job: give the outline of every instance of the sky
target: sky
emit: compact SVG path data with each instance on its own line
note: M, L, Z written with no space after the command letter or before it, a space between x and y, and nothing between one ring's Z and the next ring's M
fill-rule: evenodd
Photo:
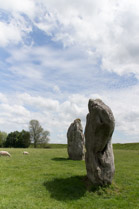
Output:
M29 121L33 119L38 120L43 128L50 131L50 143L67 143L67 139L66 135L69 126L76 118L80 118L84 130L88 111L88 102L90 98L95 99L99 98L112 109L115 119L115 129L112 141L114 143L120 143L139 142L139 0L133 0L58 0L26 0L22 1L16 0L0 0L0 130L9 133L13 131L29 130Z

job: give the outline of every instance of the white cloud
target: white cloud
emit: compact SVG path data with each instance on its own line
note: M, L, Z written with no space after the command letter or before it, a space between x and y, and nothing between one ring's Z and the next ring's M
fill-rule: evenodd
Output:
M102 63L101 68L116 73L120 75L134 73L138 79L139 75L139 52L138 48L139 44L138 26L139 26L138 20L139 16L139 4L137 0L131 0L125 1L115 0L111 1L107 0L105 2L101 0L98 1L94 0L93 1L89 0L85 1L81 0L75 1L70 0L68 2L64 0L57 1L51 0L40 0L38 1L26 0L22 3L17 0L7 0L3 1L0 1L0 7L4 10L11 12L12 16L10 23L1 22L1 31L0 42L2 46L12 43L16 44L22 41L26 34L32 30L31 22L40 29L42 30L54 40L58 42L61 41L66 48L74 45L79 47L83 50L92 54L92 59L96 58L96 59L100 58ZM24 14L30 19L28 20L20 14Z
M36 107L40 110L42 110L42 108L48 111L57 111L57 110L59 107L59 102L56 100L51 99L47 98L44 98L40 96L30 96L29 94L25 93L23 94L18 95L18 99L24 104L29 105Z
M3 46L1 47L5 46L11 42L15 44L17 44L20 40L21 42L21 36L20 32L17 27L12 24L8 24L6 23L0 22L0 46Z
M139 80L139 36L137 32L139 25L139 2L136 0L115 0L111 1L81 0L73 1L75 0L61 0L57 1L53 0L26 0L22 2L18 0L0 0L1 15L4 11L6 18L0 19L0 46L6 49L10 56L5 61L10 76L16 80L16 91L20 91L23 86L26 93L18 93L13 95L0 93L0 113L1 117L0 119L1 127L7 131L25 128L28 128L28 122L32 119L37 119L49 129L52 133L53 141L60 141L65 142L67 129L70 124L76 117L81 117L84 126L87 112L87 104L90 97L97 98L101 98L110 106L114 113L116 120L116 130L123 132L137 139L139 122L139 89L138 83L131 88L116 90L105 87L103 91L104 84L101 87L101 83L107 84L110 80L103 75L103 71L112 72L121 76L133 74ZM64 48L60 47L50 47L50 43L41 47L35 46L32 38L30 32L34 30L34 26L43 31L51 40L63 44ZM13 48L20 43L21 47ZM45 88L42 94L40 88ZM30 88L34 94L29 93ZM52 92L49 94L51 88ZM102 76L101 80L98 79Z
M60 94L61 93L60 89L58 85L54 85L53 89L55 93L59 93Z
M1 130L4 130L8 132L25 129L27 128L27 124L30 117L30 113L24 106L13 104L12 106L10 103L9 97L8 95L7 102L3 103L0 104L0 116L1 114L0 120L1 126Z
M97 1L77 1L76 2L70 1L69 2L65 1L55 2L57 1L42 1L43 5L44 5L43 10L44 15L39 17L37 23L33 22L43 31L52 36L53 40L62 42L66 46L74 45L78 45L86 51L92 51L93 57L98 57L102 58L102 68L116 73L120 75L130 73L134 73L138 79L139 73L139 62L138 64L139 56L138 50L139 40L138 32L139 5L138 1L134 0L134 1L128 0L130 1L105 1L105 2L101 0Z
M32 0L26 0L22 1L14 0L0 0L0 8L7 11L14 13L24 13L28 15L29 16L34 16L35 8L34 1Z
M86 120L86 116L88 112L88 102L89 98L94 98L92 99L100 98L112 109L116 122L115 132L124 132L125 136L124 142L138 141L139 129L138 131L139 121L139 110L138 108L139 104L138 100L139 90L138 86L133 87L133 88L119 92L114 90L113 92L109 91L103 92L99 95L96 94L92 95L73 94L66 98L62 103L57 100L47 98L39 96L32 96L27 93L14 95L14 101L13 99L13 95L2 95L4 99L0 106L0 114L1 116L0 121L1 125L1 129L8 132L16 130L27 129L28 131L28 124L31 119L36 119L40 122L43 127L51 132L51 142L57 142L66 143L66 136L67 130L70 124L77 118L81 118L83 127L85 127ZM122 139L118 138L119 142L123 142ZM113 141L114 143L116 139L114 137ZM64 138L59 138L62 136Z
M0 103L7 103L8 101L7 97L2 93L0 93Z
M10 20L6 22L7 21L1 21L0 19L0 47L4 47L8 45L17 45L19 43L23 43L23 40L29 32L31 32L32 29L28 22L19 14L14 14L14 16L10 18Z
M36 68L32 65L26 66L27 65L23 65L18 67L11 67L10 70L12 73L16 74L16 76L18 75L26 77L30 79L37 80L41 79L43 76L41 72L40 73L39 69L33 69Z
M96 68L92 66L95 64L93 59L86 59L86 53L75 48L65 49L64 50L60 49L56 49L49 47L41 46L43 47L33 47L27 46L20 49L21 50L11 48L8 50L9 56L6 60L7 66L8 64L8 69L17 80L15 84L19 88L18 80L20 80L21 84L20 86L25 88L29 87L35 88L37 84L38 91L43 88L46 93L51 90L53 95L56 96L60 93L62 98L63 90L65 93L68 89L78 85L82 85L86 86L96 78L91 76L94 75ZM77 82L78 79L81 82Z
M138 142L139 128L138 130L139 122L139 107L138 109L139 103L139 97L138 99L139 91L139 87L137 84L136 86L124 89L120 91L107 91L107 93L103 94L102 98L105 102L107 104L110 106L114 114L116 122L116 130L124 133L126 137L125 140L126 142L126 138L130 140L133 138L137 140Z

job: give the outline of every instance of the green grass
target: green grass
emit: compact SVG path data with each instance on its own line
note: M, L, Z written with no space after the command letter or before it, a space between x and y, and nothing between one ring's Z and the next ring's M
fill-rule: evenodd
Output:
M37 148L45 148L49 149L49 148L53 149L66 148L67 148L67 144L57 144L51 143L53 144L50 143L48 144L43 146L41 145L37 145ZM34 145L32 144L31 143L30 148L34 148Z
M48 148L58 149L57 148L59 149L60 148L67 148L67 144L47 144L49 145L45 148L49 147Z
M123 144L117 143L118 144L113 144L113 148L116 149L133 150L139 150L139 143L127 143ZM60 149L64 148L67 148L67 144L56 144L52 143L54 144L48 143L50 144L47 144L45 148L57 149L62 148ZM34 147L32 143L30 146L30 148L33 148Z
M117 143L119 144L113 144L114 149L118 149L131 150L139 150L139 143L129 143L121 144Z
M55 148L51 149L27 149L31 155L22 155L23 149L6 149L11 153L12 157L0 157L0 209L121 209L135 209L139 208L139 150L114 150L116 171L113 183L110 187L102 188L93 188L89 191L90 188L87 183L85 178L86 174L85 165L85 161L76 161L68 160L67 151L65 148Z

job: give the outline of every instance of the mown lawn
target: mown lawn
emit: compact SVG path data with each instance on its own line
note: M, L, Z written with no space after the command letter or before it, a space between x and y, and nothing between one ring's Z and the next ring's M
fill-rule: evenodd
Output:
M110 187L102 189L103 188L90 188L87 184L85 176L86 176L85 163L84 161L76 161L68 160L67 152L65 148L59 149L28 149L30 156L22 155L23 149L6 149L11 153L12 157L0 157L0 209L117 209L131 209L129 208L135 209L139 208L139 150L127 150L117 149L114 151L115 155L115 159L116 171L113 183Z

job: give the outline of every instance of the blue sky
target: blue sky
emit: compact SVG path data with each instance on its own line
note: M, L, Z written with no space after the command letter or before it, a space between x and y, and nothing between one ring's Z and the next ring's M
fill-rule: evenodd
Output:
M139 4L137 0L122 1L118 0L109 1L83 0L70 1L62 0L24 0L22 3L17 0L0 0L0 76L1 80L0 85L0 121L1 131L9 132L23 129L28 130L28 124L31 119L37 119L45 130L49 130L51 134L51 143L67 143L66 135L69 125L77 118L81 118L84 129L88 110L88 101L91 97L92 99L101 98L112 109L116 122L115 131L113 137L113 143L135 142L139 141L139 40L139 35L137 32L139 28Z

